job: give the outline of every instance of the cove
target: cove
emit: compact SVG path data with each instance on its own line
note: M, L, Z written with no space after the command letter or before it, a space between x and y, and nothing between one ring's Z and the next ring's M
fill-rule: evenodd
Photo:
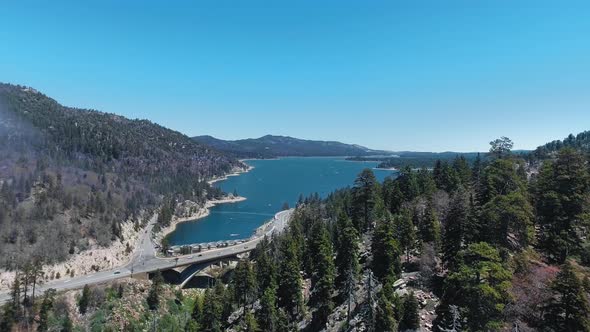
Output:
M220 204L211 208L209 215L203 218L178 224L174 232L170 233L168 237L171 245L179 245L249 238L259 226L273 217L275 213L279 211L286 201L292 208L301 194L306 196L317 192L321 197L325 197L333 191L337 189L352 185L358 174L365 168L372 168L378 180L382 181L385 177L397 174L396 171L375 169L377 162L357 162L347 161L343 158L325 157L289 157L280 159L262 160L246 160L246 164L255 167L248 172L213 184L230 193L236 190L239 195L248 198L243 202L225 204Z

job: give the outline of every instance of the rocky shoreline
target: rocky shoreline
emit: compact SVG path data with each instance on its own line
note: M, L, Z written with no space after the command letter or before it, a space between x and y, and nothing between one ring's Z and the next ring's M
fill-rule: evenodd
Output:
M245 165L248 167L246 169L236 168L230 173L220 177L214 178L207 182L211 185L217 182L225 180L233 176L238 176L244 173L246 173L253 169L254 169L254 167L249 165Z

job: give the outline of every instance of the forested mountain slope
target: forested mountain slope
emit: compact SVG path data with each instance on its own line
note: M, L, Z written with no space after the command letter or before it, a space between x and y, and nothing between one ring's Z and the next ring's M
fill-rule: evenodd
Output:
M327 141L307 140L284 136L267 135L259 138L244 139L231 141L218 139L211 136L199 136L192 138L201 143L208 145L221 151L224 151L241 158L269 158L287 156L362 156L384 154L391 154L387 151L373 150L362 146L332 141Z
M187 199L202 202L209 196L220 194L206 184L206 180L245 166L235 159L196 142L184 135L145 120L130 120L117 115L62 106L54 100L31 88L0 83L0 253L0 267L16 266L26 259L39 259L50 263L63 260L68 255L84 249L92 244L107 245L114 240L121 240L121 222L134 219L139 226L149 210L158 207L163 198L180 200Z
M512 143L507 137L493 141L488 158L477 157L471 164L463 157L436 162L433 170L402 168L397 177L378 182L371 169L362 170L351 187L336 191L323 200L316 194L299 200L286 231L273 236L272 241L261 241L250 255L241 259L236 266L216 271L218 279L203 292L176 289L165 284L159 272L149 281L128 281L119 285L90 287L79 293L78 307L63 311L63 304L73 294L46 294L39 312L40 322L57 316L66 318L50 320L54 329L73 325L68 316L84 317L76 322L77 329L89 330L94 326L112 330L212 331L417 331L590 331L590 243L588 239L590 207L590 174L587 155L579 149L566 148L542 162L539 173L527 173L527 159L510 151ZM5 305L4 318L21 308L19 300Z

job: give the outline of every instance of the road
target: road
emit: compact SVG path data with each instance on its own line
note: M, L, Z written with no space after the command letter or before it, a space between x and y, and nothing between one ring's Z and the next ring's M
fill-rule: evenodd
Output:
M183 266L195 263L201 263L221 258L234 256L234 255L247 252L255 248L258 243L263 239L263 236L254 238L238 245L199 252L182 256L162 258L156 257L156 251L150 236L154 223L150 222L142 235L139 250L136 250L131 260L127 265L112 269L67 279L54 280L37 288L40 294L46 290L52 288L58 291L81 288L85 285L99 284L112 281L118 279L132 276L132 274L151 272L173 268L177 266ZM293 209L278 212L272 221L272 226L264 234L269 237L274 233L279 233L284 230L292 214ZM0 303L6 302L10 297L10 291L0 292Z

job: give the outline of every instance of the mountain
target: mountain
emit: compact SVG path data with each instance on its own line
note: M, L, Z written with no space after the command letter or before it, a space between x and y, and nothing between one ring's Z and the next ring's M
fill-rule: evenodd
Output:
M333 141L306 140L285 136L267 135L259 138L255 138L236 140L223 140L215 138L211 136L202 136L192 137L195 141L212 147L218 150L226 152L240 158L270 158L288 156L361 156L391 154L389 151L373 150L359 145L349 144Z
M133 221L137 228L151 216L150 211L159 207L162 203L189 200L203 204L205 199L222 194L208 185L207 180L246 167L236 159L197 142L182 134L146 120L131 120L117 115L90 110L67 107L31 88L16 85L0 84L0 253L0 268L19 263L20 258L36 257L50 263L62 261L75 252L87 249L92 243L105 247L114 241L124 241L122 230L126 221Z

